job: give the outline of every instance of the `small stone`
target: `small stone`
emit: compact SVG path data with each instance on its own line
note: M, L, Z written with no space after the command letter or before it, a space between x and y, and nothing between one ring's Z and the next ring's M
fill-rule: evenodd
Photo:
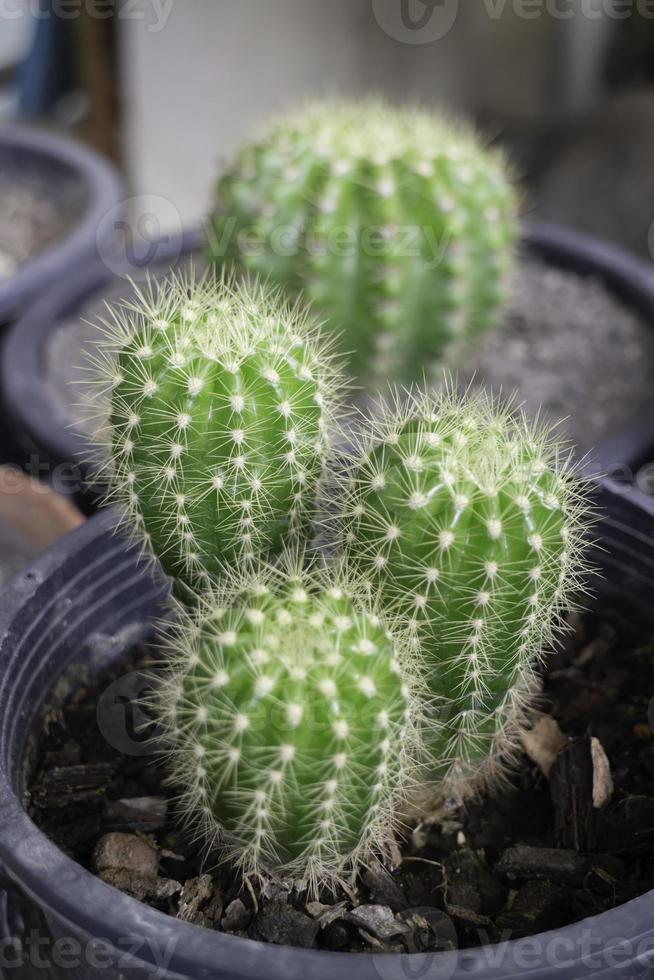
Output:
M391 874L381 866L373 868L367 866L362 875L362 881L368 890L370 898L374 903L387 906L395 913L408 907L408 903L402 890Z
M195 878L189 879L185 882L180 895L177 913L177 918L184 921L202 924L203 917L199 915L199 909L213 896L213 881L210 875L204 874Z
M242 932L246 930L251 920L251 913L240 899L237 898L227 906L224 917L221 922L221 927L223 931L231 933Z
M257 937L268 942L280 945L308 948L314 948L319 927L318 923L289 905L277 902L273 902L266 905L257 916L255 922L255 929Z
M326 905L318 901L310 902L306 905L306 910L309 915L318 922L321 929L323 929L332 922L340 918L345 914L346 902L341 902L334 905Z
M95 867L98 872L109 870L126 870L138 874L156 876L159 869L159 858L156 847L137 835L117 832L113 832L103 836L96 846L93 857Z
M548 879L555 882L581 882L591 866L590 860L574 851L561 849L533 847L524 845L517 845L506 850L494 868L499 874L511 880L522 879Z
M345 915L346 920L378 939L384 941L411 931L410 926L403 920L396 918L389 907L380 905L361 905Z
M161 878L153 874L141 874L132 870L108 868L98 873L101 879L140 901L152 900L157 901L162 901L171 897L183 888L180 883L171 879Z

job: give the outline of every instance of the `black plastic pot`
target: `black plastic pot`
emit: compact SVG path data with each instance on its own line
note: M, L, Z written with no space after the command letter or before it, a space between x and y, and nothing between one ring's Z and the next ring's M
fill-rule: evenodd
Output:
M78 665L96 671L120 659L130 648L148 636L166 586L139 567L138 554L110 532L111 514L101 513L56 545L48 555L14 580L0 602L0 975L8 980L143 980L147 977L193 980L400 980L523 980L578 980L589 977L641 980L654 974L654 891L613 910L557 931L485 948L438 954L389 955L329 953L266 945L186 924L154 910L103 883L60 852L28 818L23 803L28 778L26 755L43 705L61 673ZM596 556L606 572L597 598L632 621L639 618L654 626L651 597L654 586L654 508L647 511L632 500L603 489L600 497L606 513L599 533L603 550Z
M84 202L79 219L62 238L22 265L12 278L0 283L0 324L7 323L23 312L50 284L75 278L80 265L86 264L95 256L110 256L114 251L118 238L121 203L125 197L123 183L114 167L93 152L68 139L43 131L21 126L3 125L0 129L0 160L4 159L4 166L35 175L47 194L56 200L63 180L78 180L84 189ZM115 221L103 220L115 211Z
M9 334L0 369L0 375L7 414L22 445L50 466L92 459L92 450L76 432L59 420L43 371L44 349L49 335L61 320L74 314L98 291L110 282L112 274L106 267L95 263L50 289L13 328ZM610 289L654 326L654 272L640 260L617 248L557 226L535 224L523 226L523 242L526 248L551 264L585 275L595 275L604 280ZM634 420L634 424L621 438L608 441L593 452L593 465L604 472L610 470L614 463L630 464L642 455L648 442L654 442L654 424L649 420ZM157 248L155 262L158 267L200 247L200 232L191 232L181 239L175 238ZM134 273L133 259L125 264L123 275Z
M527 248L550 264L584 276L593 275L602 280L606 287L654 328L654 266L618 246L558 225L538 222L523 224L523 241ZM654 416L647 418L634 418L629 428L619 436L608 439L594 449L592 462L595 472L612 473L629 480L638 467L654 457ZM651 406L654 414L654 392Z
M76 430L61 419L61 414L55 404L44 374L45 347L49 336L58 323L74 314L115 278L138 279L148 268L163 269L202 247L203 238L199 231L189 231L183 235L160 239L154 250L144 246L113 265L113 271L99 260L86 263L62 281L51 286L10 329L5 343L0 362L0 398L4 403L4 416L24 454L44 472L51 474L63 467L72 474L70 485L84 510L93 510L96 494L83 485L95 452Z

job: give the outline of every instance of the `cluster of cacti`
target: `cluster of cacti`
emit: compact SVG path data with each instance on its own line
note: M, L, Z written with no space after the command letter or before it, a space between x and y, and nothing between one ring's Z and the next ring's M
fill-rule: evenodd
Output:
M341 336L341 349L350 355L350 372L370 384L421 377L430 364L448 362L480 333L496 323L505 294L517 230L514 195L501 154L483 148L475 134L424 110L406 111L375 101L352 104L319 103L271 124L261 140L245 147L218 183L216 208L209 238L213 260L263 275L295 296L302 294Z
M279 548L283 542L306 529L325 455L327 430L333 421L338 380L332 357L307 316L256 284L235 284L227 279L174 278L114 312L100 360L103 390L110 389L112 412L102 434L109 460L113 497L121 504L129 522L147 541L168 572L192 588L201 588L216 579L224 565L242 563Z
M499 751L507 753L510 728L528 695L538 655L551 640L583 572L582 550L589 513L582 488L571 473L569 453L549 440L547 431L504 409L484 394L463 398L448 392L434 398L420 394L395 405L361 442L351 466L342 518L342 543L349 565L364 577L384 607L404 617L422 651L430 696L430 721L424 730L434 778L454 773L469 777Z
M282 221L322 244L293 258L267 245L258 257L241 253L239 236L227 236L246 267L268 273L280 292L226 278L174 278L115 311L99 361L110 408L103 429L111 490L129 524L180 585L189 605L168 649L171 671L152 703L164 722L165 746L188 814L247 871L269 868L293 872L312 884L336 878L387 842L407 783L471 777L510 749L510 735L530 688L536 657L555 632L581 570L586 504L563 451L543 431L482 396L409 396L364 431L337 479L322 479L342 462L333 449L342 383L331 352L311 320L281 297L305 287L310 300L346 330L344 345L356 350L358 369L406 373L494 319L513 238L513 201L499 161L484 156L471 136L450 130L424 113L403 116L380 106L313 110L272 129L266 142L246 150L220 187L221 200L242 230L251 219L268 240ZM303 555L320 506L335 549L318 573L306 560L270 564L292 541ZM357 247L348 258L329 248L329 235L338 225L387 229L382 251L372 256ZM402 254L389 231L407 223L421 229L417 257ZM428 268L423 248L431 238L442 245L438 268ZM216 234L229 218L216 217Z
M246 873L269 867L301 875L309 885L339 876L359 860L380 851L391 838L396 804L410 771L415 711L409 677L399 657L397 641L389 637L378 615L355 600L351 586L337 576L279 569L259 570L255 577L226 586L221 593L206 596L198 613L178 627L173 645L172 672L154 700L173 746L174 773L183 790L183 806L208 840L219 840Z

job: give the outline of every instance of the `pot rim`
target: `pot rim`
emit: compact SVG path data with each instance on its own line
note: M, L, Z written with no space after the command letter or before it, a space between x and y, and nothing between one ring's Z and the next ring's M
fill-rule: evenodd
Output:
M112 279L114 273L97 260L79 267L64 281L55 284L32 304L22 317L11 326L0 359L0 380L7 410L23 442L43 450L54 465L74 463L82 477L92 476L93 449L71 425L53 424L52 398L42 370L44 344L53 327ZM557 225L538 222L522 222L521 245L554 265L584 275L598 275L612 292L654 326L654 271L645 261L617 246ZM634 464L654 441L654 431L647 421L640 424L635 424L622 435L605 441L595 448L590 461L594 472L606 472L616 463ZM201 247L205 239L201 228L194 228L172 238L158 250L157 264L179 257ZM134 266L124 259L122 274L127 277ZM29 388L30 399L24 398Z
M93 250L100 255L113 251L116 237L115 229L102 227L102 220L112 208L124 201L124 185L122 179L114 166L90 149L66 137L19 123L11 123L0 126L0 143L13 149L47 157L81 175L88 189L89 195L87 206L79 220L63 239L54 242L42 252L27 261L5 285L0 284L0 322L14 316L34 294L70 271L77 271L79 265L88 262L88 256Z
M427 980L450 980L465 977L493 980L522 977L531 980L547 980L554 972L564 980L610 974L616 958L621 971L634 963L644 968L651 960L654 943L652 932L653 890L615 909L559 929L494 945L443 953L415 954L354 954L283 947L216 932L176 920L116 890L63 854L32 822L11 786L4 756L0 753L0 854L5 870L41 908L53 907L74 933L81 928L90 937L98 936L120 948L121 938L138 937L147 950L173 944L168 976L213 978L217 969L234 980L328 980L342 972L351 980L400 980L404 977L421 976ZM134 557L128 559L124 543L112 533L114 520L110 511L103 511L56 543L47 554L14 579L2 595L0 611L0 665L17 616L36 596L43 583L54 577L57 588L66 580L66 567L75 555L101 545L104 564L134 568ZM616 506L618 528L637 524L643 513L637 497L618 496L604 485L603 493ZM0 717L0 728L5 733L11 719ZM645 521L652 526L654 514L648 513Z

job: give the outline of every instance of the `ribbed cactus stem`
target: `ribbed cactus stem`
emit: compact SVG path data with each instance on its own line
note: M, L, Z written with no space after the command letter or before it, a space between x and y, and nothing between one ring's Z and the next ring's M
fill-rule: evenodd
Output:
M167 729L166 748L188 817L201 824L203 837L222 847L247 873L268 870L295 874L313 888L356 869L358 862L384 848L392 833L395 806L411 771L412 717L411 672L399 645L376 614L359 603L345 584L332 585L326 577L267 573L217 595L206 596L196 617L181 624L172 647L172 670L155 703Z
M336 374L329 351L306 316L261 287L208 278L198 283L173 276L167 283L140 296L134 303L115 310L108 326L108 339L100 358L100 398L111 400L109 423L102 432L109 461L108 481L129 522L147 541L169 572L193 588L204 587L225 565L251 560L304 531L313 504L335 406Z
M589 520L584 491L571 472L569 454L550 439L546 431L505 410L483 395L461 398L449 392L437 397L418 395L392 407L382 421L373 426L354 457L347 484L342 519L342 541L352 567L364 577L383 605L404 617L424 655L432 700L431 719L426 735L435 778L455 773L468 776L511 748L506 741L533 684L535 660L556 634L586 566L583 557L584 536Z
M484 148L474 133L429 112L396 108L372 99L361 103L318 103L272 123L260 140L245 147L218 183L216 208L210 235L210 249L216 263L231 261L242 269L263 274L294 297L301 293L341 336L341 349L350 356L352 373L369 383L418 378L434 363L447 362L467 348L477 335L496 324L507 290L513 247L517 234L515 198L501 154Z

